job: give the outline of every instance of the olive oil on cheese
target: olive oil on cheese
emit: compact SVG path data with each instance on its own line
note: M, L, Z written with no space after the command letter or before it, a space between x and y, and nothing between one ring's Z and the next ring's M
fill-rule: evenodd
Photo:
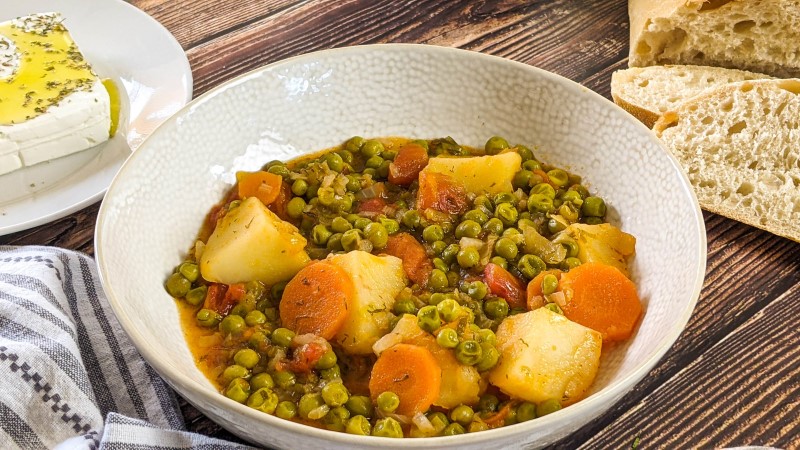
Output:
M13 42L17 46L18 65L11 76L0 80L0 125L10 125L22 123L46 112L49 107L58 104L62 99L79 90L89 90L98 78L85 60L56 14L40 14L25 17L0 24L0 34ZM112 122L112 129L117 125Z

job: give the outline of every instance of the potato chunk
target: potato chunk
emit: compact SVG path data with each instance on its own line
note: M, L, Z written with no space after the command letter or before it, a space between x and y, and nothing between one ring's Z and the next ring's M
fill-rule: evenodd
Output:
M463 185L468 193L478 194L494 194L502 192L509 192L513 190L512 183L513 177L521 169L521 158L516 152L508 152L503 154L472 157L436 157L430 159L423 172L438 173L448 175Z
M348 354L368 354L372 352L372 345L385 334L389 332L391 313L397 294L407 285L401 259L391 256L376 256L363 251L354 251L331 257L325 261L342 268L352 280L356 292L350 300L348 318L344 325L336 334L335 339Z
M579 245L578 257L583 263L596 262L616 267L629 278L628 259L634 254L636 241L635 237L608 223L593 225L575 223L566 228L563 233L573 238Z
M306 240L293 225L282 220L267 208L255 196L246 199L237 207L228 212L217 225L207 242L200 258L200 268L202 276L209 281L227 284L231 284L257 280L269 285L290 279L294 275L310 260L304 249Z
M421 329L418 325L416 316L406 314L398 322L392 332L384 337L376 346L377 353L398 343L412 344L428 349L437 361L442 370L441 385L439 398L432 404L446 408L453 408L461 404L473 405L478 402L481 389L481 376L475 367L460 364L452 351L438 345L434 337Z
M499 363L489 374L489 381L509 395L536 403L551 399L557 399L565 406L575 402L584 396L597 374L602 343L600 333L573 322L561 315L543 307L529 312L508 317L499 325L496 335L498 349L501 355Z

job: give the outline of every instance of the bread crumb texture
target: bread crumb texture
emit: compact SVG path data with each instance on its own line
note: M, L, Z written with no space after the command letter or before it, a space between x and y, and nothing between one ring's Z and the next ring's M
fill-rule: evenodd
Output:
M725 85L698 96L680 106L674 113L662 116L653 128L656 133L674 153L685 169L703 208L764 229L800 242L800 79L746 81Z
M800 40L800 0L665 0L659 3L648 0L631 0L630 9L632 24L630 66L645 66L659 64L694 64L744 69L784 77L800 76L800 50L797 45Z

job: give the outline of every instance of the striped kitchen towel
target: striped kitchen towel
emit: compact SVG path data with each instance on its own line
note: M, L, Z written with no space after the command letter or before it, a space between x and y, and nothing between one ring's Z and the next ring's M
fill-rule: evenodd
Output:
M112 312L100 285L94 261L85 255L52 247L0 247L0 384L0 449L59 449L243 449L247 447L187 432L173 392L142 358L127 338Z

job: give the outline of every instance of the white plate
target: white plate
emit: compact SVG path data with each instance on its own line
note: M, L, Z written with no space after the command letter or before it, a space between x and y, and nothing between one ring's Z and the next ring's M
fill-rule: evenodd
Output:
M185 53L172 35L159 23L142 11L120 0L25 0L0 3L0 22L31 13L55 11L63 14L65 24L84 55L101 78L111 78L120 90L121 102L120 125L115 137L105 143L79 153L0 176L0 236L46 223L69 214L100 200L117 171L133 150L162 122L190 100L192 93L192 75Z

